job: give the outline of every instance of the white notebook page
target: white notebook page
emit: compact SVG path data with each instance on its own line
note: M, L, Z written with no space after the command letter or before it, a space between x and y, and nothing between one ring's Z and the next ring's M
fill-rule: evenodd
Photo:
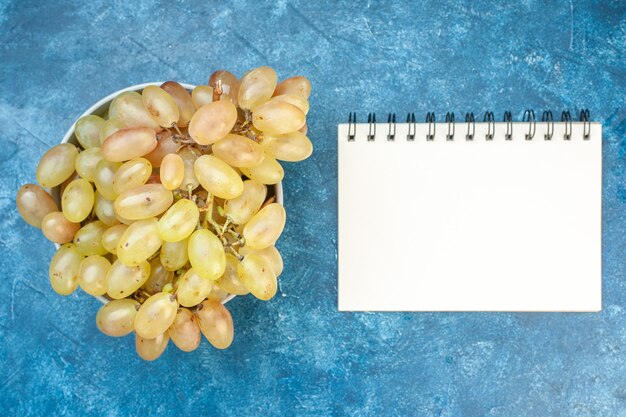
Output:
M446 123L437 123L434 141L426 141L428 124L417 124L415 141L407 141L408 124L397 124L395 141L386 140L388 124L379 122L375 141L367 141L368 124L357 124L355 141L347 141L348 124L338 126L338 217L338 306L341 311L599 311L601 307L601 201L602 179L601 124L591 123L590 140L583 140L583 123L572 123L571 141L564 140L565 123L555 123L553 140L544 140L547 124L537 122L533 140L525 140L529 123L513 123L513 140L505 140L506 123L496 123L494 140L486 141L487 124L476 123L474 141L465 140L466 123L457 123L454 141L446 141Z

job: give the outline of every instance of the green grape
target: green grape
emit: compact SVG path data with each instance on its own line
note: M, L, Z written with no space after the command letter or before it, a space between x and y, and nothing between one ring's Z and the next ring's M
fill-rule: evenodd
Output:
M176 293L181 306L188 307L192 307L203 301L208 295L210 293L213 286L213 281L208 278L200 276L192 267L176 282Z
M110 117L109 119L104 122L100 129L99 135L100 147L108 137L120 130L128 127L122 120L115 118Z
M111 105L110 113L110 117L114 117L120 119L128 128L139 127L144 127L153 129L156 131L160 131L161 127L144 106L141 94L133 91L129 91L120 94Z
M135 158L141 157L153 151L157 147L156 130L145 127L135 127L122 129L107 137L101 147L101 151L103 155L107 160L115 162L126 161Z
M143 158L136 158L124 163L116 172L113 181L113 186L114 192L118 195L126 191L145 184L152 173L152 166L148 160Z
M74 244L69 243L61 246L57 251L50 262L49 271L49 276L51 285L54 291L61 295L68 295L75 291L78 286L78 274L83 257Z
M263 149L277 159L290 162L296 162L301 161L309 157L313 150L312 144L308 137L300 132L297 131L282 135L265 135L262 144Z
M156 218L148 218L150 219L140 220L133 223L129 226L119 240L116 247L116 254L120 262L127 266L133 266L140 265L157 252L161 246L162 242L157 233L157 227L158 223Z
M169 334L166 332L153 339L145 339L138 335L135 336L135 343L136 351L141 358L147 361L153 361L159 358L165 350L168 344L169 340Z
M96 255L91 255L82 260L78 274L78 281L82 290L91 295L98 296L105 294L107 290L106 276L112 264L107 259L102 256Z
M93 188L91 183L84 179L75 179L64 190L61 201L63 214L69 221L77 223L81 222L87 218L93 209L95 197Z
M99 221L94 221L83 226L74 236L74 243L79 252L84 256L97 255L105 255L107 251L102 244L102 236L108 227L103 222Z
M277 95L273 97L270 101L274 102L277 101L286 102L295 106L299 108L303 112L306 117L309 111L309 104L307 99L299 95L295 94L284 94L282 95Z
M255 128L267 134L284 134L296 131L302 127L306 121L305 114L297 107L285 101L280 101L270 100L270 101L255 108L253 112L253 124Z
M226 256L226 266L224 274L219 279L215 281L216 285L225 291L231 294L241 295L245 295L250 292L241 282L238 275L238 270L239 260L233 254L227 253Z
M256 214L265 200L267 193L267 187L253 180L247 180L243 182L243 191L240 196L225 202L224 209L225 213L231 220L234 224L246 224L255 213Z
M199 346L201 334L197 320L193 313L188 309L184 308L179 308L173 323L168 330L169 335L173 343L181 350L186 352L190 352L194 350Z
M162 291L164 286L169 283L170 285L173 281L174 274L172 271L168 271L161 263L160 258L154 258L150 263L151 270L150 275L146 283L144 284L143 289L149 294L154 294Z
M198 224L199 216L199 210L197 205L193 201L186 199L181 199L170 207L160 219L158 223L158 235L163 241L176 242L184 239L190 236Z
M229 133L226 137L216 142L212 146L212 150L214 155L221 159L232 167L251 167L258 166L263 160L265 156L263 149L258 143L244 136Z
M224 70L218 70L213 73L209 78L208 85L215 89L219 82L221 85L222 90L222 94L220 100L228 99L237 107L237 103L239 87L239 81L233 74L228 71Z
M182 159L184 164L184 176L180 188L187 190L190 185L193 191L199 186L199 182L194 172L194 167L195 161L199 158L187 147L183 148L178 154Z
M165 130L157 134L157 145L154 150L144 156L144 158L150 162L154 168L160 167L165 156L176 152L181 145L175 141L174 136L171 132Z
M277 77L276 73L273 69L266 66L262 66L249 72L241 79L238 94L238 103L240 108L251 110L269 100L274 92L277 84Z
M191 95L192 99L192 103L193 103L196 110L207 104L213 102L214 88L204 85L197 85L192 91Z
M134 327L136 334L146 339L153 339L166 331L174 321L178 307L178 302L176 296L171 293L160 292L151 296L144 302L135 316Z
M142 92L142 99L144 106L161 127L169 128L175 125L179 121L180 113L177 104L173 97L166 91L160 87L156 86L146 86Z
M96 323L99 330L106 335L113 337L120 337L128 335L133 331L134 323L134 319L141 304L134 299L120 299L110 301L100 308L96 316Z
M102 196L108 200L114 200L118 197L113 188L113 180L116 172L122 164L119 162L113 162L103 159L96 166L94 182L97 190Z
M187 126L195 111L195 107L190 94L182 85L174 81L168 81L160 85L162 89L169 93L175 102L179 110L179 118L176 125L180 128L188 127Z
M35 184L24 184L18 191L16 198L16 204L19 212L24 220L33 227L41 228L44 217L53 212L57 212L58 208L51 196L42 188Z
M188 131L189 135L200 145L208 145L214 143L227 135L233 128L237 120L237 108L229 101L219 101L206 104L199 108L192 117L189 124Z
M276 276L268 261L259 255L254 253L248 253L240 263L238 267L238 275L243 285L257 298L265 301L271 299L277 293L277 283Z
M226 308L221 302L214 300L206 300L200 305L196 311L196 315L198 319L200 329L208 341L216 348L221 349L225 349L231 345L234 337L234 327L232 317Z
M242 173L249 178L263 184L271 185L276 184L282 180L284 176L284 171L282 167L273 156L267 154L266 152L263 162L258 166L251 168L241 168Z
M62 212L56 211L47 214L43 219L41 225L42 232L47 239L55 243L64 244L72 241L76 233L80 227L80 223L74 223L69 221L63 216Z
M173 201L173 195L171 191L166 189L160 184L146 184L124 192L118 196L114 203L115 211L124 218L132 220L137 220L144 219L156 216L162 213L170 207Z
M78 150L73 144L67 143L62 143L51 148L44 154L39 163L36 174L37 181L42 187L51 188L61 184L73 174L75 170L75 165L78 154Z
M121 299L130 295L143 286L149 277L150 273L150 264L145 261L137 266L125 266L118 258L112 265L107 274L106 280L107 282L107 295L113 299Z
M253 249L262 249L274 245L282 232L286 221L286 214L282 205L278 203L271 203L264 207L250 219L244 228L243 233L247 246Z
M235 198L242 194L243 190L243 182L239 174L225 162L213 155L203 155L196 160L194 164L194 172L196 177L204 189L215 196L226 199L230 199Z
M112 226L120 223L115 216L114 205L113 201L104 198L100 192L96 191L95 196L94 208L94 212L100 221L101 220L106 226Z
M183 182L185 175L185 164L182 158L177 154L167 154L163 159L159 170L160 180L164 187L169 190L173 190L179 188Z
M88 115L80 118L76 123L74 129L74 133L78 141L83 148L87 149L100 146L99 132L105 121L104 119L96 115Z
M279 252L275 246L269 246L263 249L252 249L247 246L245 246L239 249L239 254L243 256L253 253L258 255L266 259L269 264L277 277L281 276L283 269L283 261L281 256Z
M99 147L92 147L85 150L78 155L75 162L75 168L77 173L83 178L89 181L93 182L95 178L95 175L97 164L104 158Z
M102 245L109 253L116 254L117 252L117 245L120 239L129 226L125 224L118 224L108 228L103 234L101 239Z
M160 261L164 268L169 271L175 271L186 265L188 261L188 238L178 242L163 242L160 253Z
M188 250L189 261L194 269L200 276L213 280L218 279L224 272L226 262L224 248L219 238L207 229L202 229L194 232L189 239Z
M298 95L308 100L311 92L311 83L306 77L302 76L298 76L289 78L282 81L277 85L274 92L274 96L289 94L293 94Z

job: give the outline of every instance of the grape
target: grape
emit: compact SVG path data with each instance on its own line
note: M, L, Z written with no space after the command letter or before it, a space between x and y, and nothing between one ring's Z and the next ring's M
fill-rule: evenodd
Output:
M111 105L110 116L117 118L121 120L128 128L141 127L149 128L160 132L161 127L144 106L141 94L133 91L129 91L120 94Z
M311 86L310 82L306 77L300 76L295 77L289 78L282 81L277 85L274 92L274 96L289 94L293 94L298 95L308 100L311 92Z
M284 171L281 165L277 162L275 158L266 153L263 162L258 166L251 168L241 168L242 173L249 178L263 184L271 185L276 184L282 180L284 176Z
M105 198L109 200L115 200L117 197L117 193L115 193L113 186L113 180L116 172L122 164L119 162L113 162L103 159L96 165L94 183L98 192Z
M239 264L237 271L242 284L257 298L265 301L271 299L277 293L277 283L276 276L268 261L259 255L254 253L249 253Z
M150 263L151 270L150 275L147 281L144 285L143 288L147 293L152 294L162 291L164 286L169 283L172 283L174 275L172 271L168 271L161 263L159 258L154 258Z
M150 274L150 264L145 261L136 266L125 266L118 258L112 265L107 274L106 280L107 282L107 295L113 299L121 299L130 295L145 284Z
M253 112L253 124L255 128L268 134L283 134L293 132L298 130L305 124L306 120L305 114L297 107L287 102L272 100L255 108Z
M254 167L259 165L265 157L263 149L258 143L246 137L229 133L226 137L216 142L212 146L212 150L215 156L221 159L228 164L234 167Z
M239 295L245 295L250 292L241 282L238 275L238 270L239 260L233 254L227 253L226 256L226 266L224 274L219 279L215 281L215 284L228 293Z
M142 100L145 107L148 111L159 124L161 127L169 128L175 125L179 121L180 113L177 104L173 97L166 91L160 87L151 85L144 88L142 92Z
M157 227L158 223L156 218L148 218L150 219L140 220L132 223L120 238L116 246L116 254L120 262L127 266L136 266L141 264L158 251L161 246L162 242L157 232Z
M306 135L308 131L308 128L307 123L305 123L302 128L301 128L297 131L303 134Z
M224 290L219 287L218 285L214 284L212 289L208 296L207 295L207 300L213 300L218 301L222 304L230 294Z
M104 142L106 138L120 130L128 127L122 120L115 118L110 118L104 122L100 129L99 135L100 147Z
M78 141L83 148L87 149L100 146L100 130L105 123L104 119L96 115L88 115L80 118L76 123L74 129L74 133Z
M104 198L100 192L96 191L95 193L94 212L100 221L101 220L106 226L112 226L120 223L115 216L114 205L113 201Z
M239 82L235 76L228 71L224 70L218 70L213 73L210 77L208 83L210 87L216 88L219 82L221 82L222 94L220 100L228 99L237 107L237 103L239 87Z
M226 201L224 208L226 215L236 224L246 224L254 214L258 211L265 200L267 194L267 190L266 186L253 180L247 180L243 182L243 192L239 197Z
M173 133L169 131L165 130L156 134L157 144L154 150L143 156L150 162L154 168L160 167L163 159L165 155L176 152L180 146L179 144L175 142Z
M120 337L128 335L133 331L134 323L134 319L140 306L140 302L130 299L111 300L100 308L96 316L96 325L101 332L109 336L116 337Z
M286 214L283 206L278 203L271 203L263 208L251 218L244 228L243 233L246 241L246 245L253 249L263 249L274 244L282 232L286 221Z
M107 290L106 277L111 264L107 259L102 256L96 255L91 255L82 260L78 274L78 281L82 290L91 295L98 296L105 294Z
M163 241L174 242L180 241L188 237L195 229L198 223L199 217L199 210L197 205L193 201L186 199L181 199L170 207L160 219L158 223L158 235Z
M196 305L203 301L209 294L213 286L213 281L208 278L200 276L192 267L176 282L176 293L181 306L191 307Z
M50 213L58 211L58 207L50 195L42 188L35 184L24 184L18 191L16 198L16 204L19 212L25 221L32 226L39 228L41 228L44 217Z
M229 199L235 198L242 194L243 190L243 182L239 174L231 167L220 159L212 155L203 155L196 160L194 164L194 172L201 185L210 193L220 198Z
M120 239L128 227L128 225L124 224L118 224L108 228L103 234L101 239L103 247L109 252L113 254L117 254L117 245Z
M173 203L173 195L171 191L166 189L160 184L146 184L124 192L118 196L114 203L115 211L121 216L127 219L134 220L144 219L156 216L164 212Z
M100 221L94 221L83 226L74 236L74 243L79 252L84 256L97 255L104 255L108 252L102 245L102 235L108 227Z
M192 98L188 91L180 84L174 81L168 81L160 85L162 89L169 93L175 102L179 110L179 118L176 125L180 128L187 127L188 124L195 111L195 107L193 103Z
M270 99L276 87L277 79L277 75L274 70L266 66L262 66L249 72L241 79L238 94L238 104L243 109L248 109L252 110L259 105L264 103Z
M148 361L152 361L158 359L162 354L165 350L168 344L169 340L169 336L167 332L166 332L153 339L146 339L136 334L135 341L136 351L141 358Z
M283 270L283 261L281 256L278 250L273 246L269 246L263 249L252 249L246 246L240 248L239 255L245 256L250 253L254 253L266 259L269 264L277 277L280 276Z
M135 158L143 156L154 150L157 144L156 133L154 129L143 127L135 127L122 129L107 137L102 145L101 150L104 157L110 161L117 162L126 161Z
M70 295L78 286L78 274L81 263L84 257L80 253L74 244L69 243L61 246L57 251L50 262L49 271L49 276L51 285L54 291L61 295Z
M166 189L171 190L179 188L183 182L185 174L185 165L183 159L177 154L166 154L162 161L160 171L160 178L161 182Z
M62 183L74 173L75 169L75 162L78 155L78 150L73 144L67 143L62 143L51 148L44 154L39 163L36 174L37 182L42 186L48 188L54 187Z
M160 253L160 261L164 268L169 271L175 271L186 265L188 261L188 238L178 242L163 242Z
M179 308L174 321L168 330L169 335L172 341L179 349L186 352L190 352L196 349L200 342L200 329L196 318L192 312L185 308Z
M198 319L200 328L207 340L215 347L219 349L224 349L230 346L233 340L234 332L233 320L228 310L219 301L213 300L204 300L196 310L196 315Z
M194 172L194 167L195 161L199 158L187 147L183 148L178 154L182 159L184 164L184 176L181 187L186 190L190 185L192 190L196 189L199 185L199 183Z
M192 99L192 103L193 103L196 110L207 104L213 102L214 88L204 85L200 85L195 87L192 91L191 95Z
M211 144L225 137L231 130L234 126L237 120L237 108L229 101L219 101L206 104L198 109L191 119L188 129L189 134L198 144L205 145Z
M126 191L145 184L152 173L152 166L148 160L143 158L136 158L124 163L116 172L113 181L113 186L114 192L118 195Z
M164 292L159 292L146 300L142 305L135 316L134 327L136 334L147 339L154 339L167 330L174 321L178 307L178 302L175 295Z
M104 158L99 147L92 147L80 153L77 157L75 163L75 168L77 173L83 178L89 181L93 182L95 178L95 173L97 164Z
M282 102L286 102L295 106L299 108L303 112L306 117L309 111L309 104L306 98L296 94L284 94L282 95L277 95L273 97L270 101L274 102L278 101Z
M90 182L84 179L76 179L69 184L63 192L61 201L63 214L69 221L78 223L87 218L93 209L95 196L93 188Z
M296 162L301 161L309 157L313 150L312 144L308 137L297 131L281 135L265 135L262 144L265 151L273 156L277 159L290 162Z
M43 219L41 225L42 231L46 238L55 243L62 244L67 243L72 241L74 236L80 227L80 223L74 223L69 221L63 216L62 212L54 211L47 214Z
M212 280L216 280L224 273L225 267L225 254L223 245L219 238L210 231L206 229L202 229L194 232L189 239L188 250L189 261L196 272L201 276Z

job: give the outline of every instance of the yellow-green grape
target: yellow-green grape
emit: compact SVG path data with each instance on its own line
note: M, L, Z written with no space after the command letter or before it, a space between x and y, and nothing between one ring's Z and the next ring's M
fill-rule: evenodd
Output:
M144 219L156 216L162 213L173 204L173 195L171 191L166 189L160 184L146 184L124 192L118 196L114 203L115 210L121 216L127 219L134 220Z
M105 255L107 251L102 244L102 236L108 227L103 222L99 221L94 221L83 226L74 236L74 243L81 254L85 256L96 255Z
M128 225L124 224L118 224L108 228L102 235L102 245L109 253L116 254L117 252L117 245L120 239L128 227Z
M33 227L41 228L44 217L51 213L59 210L56 204L50 195L42 188L35 184L24 184L18 191L16 198L16 204L19 212L24 220Z
M231 294L242 295L248 294L250 292L241 282L238 275L238 270L239 260L233 254L227 253L226 256L226 266L224 274L219 279L215 281L215 284L225 291Z
M191 311L185 308L179 308L173 323L168 330L169 335L172 341L179 349L186 352L190 352L196 349L200 342L201 334L197 319Z
M241 168L242 173L249 178L263 184L271 185L276 184L282 180L284 176L284 171L281 165L277 162L275 158L266 152L264 160L258 166L251 168Z
M189 148L185 147L177 154L182 158L184 165L184 176L180 188L187 190L190 185L193 191L199 186L199 182L194 172L194 166L195 162L198 158Z
M127 127L144 127L153 129L157 131L161 130L160 126L144 106L141 94L131 91L120 94L111 105L110 116L120 119Z
M39 163L36 174L37 182L42 186L48 188L54 187L62 183L74 173L76 159L78 155L78 150L73 144L67 143L62 143L51 148L44 154Z
M145 261L137 266L126 266L118 258L112 265L107 274L106 280L107 282L107 295L113 299L121 299L130 295L145 284L150 274L150 264Z
M100 146L104 143L105 139L112 135L114 133L120 130L128 127L123 121L117 118L110 118L105 121L103 125L101 126L99 134Z
M259 165L265 157L263 149L258 143L244 136L229 133L226 137L218 141L212 145L212 150L215 156L221 159L228 164L234 167L253 167Z
M78 277L79 284L82 290L91 295L98 296L105 294L107 290L106 276L112 264L107 259L102 256L97 255L93 255L87 257L81 262Z
M194 172L196 177L204 189L215 196L226 199L230 199L235 198L242 194L243 190L243 182L239 174L231 167L226 163L217 157L212 155L203 155L196 160L194 164Z
M154 258L150 263L151 270L150 275L147 281L142 288L149 294L154 294L162 291L164 286L173 282L174 275L173 271L167 271L161 263L159 258Z
M76 138L80 144L85 149L87 149L100 146L100 140L99 136L100 130L106 120L96 115L88 115L80 118L75 124L74 131Z
M264 207L250 219L244 228L243 233L245 239L246 245L253 249L262 249L274 245L282 232L286 221L286 212L282 205L278 203L271 203Z
M148 160L143 158L136 158L124 163L116 172L113 181L113 188L116 194L120 194L131 189L145 184L152 173L152 166Z
M150 162L155 169L161 166L163 158L168 154L174 153L180 148L180 144L175 141L174 136L171 132L165 130L157 134L157 145L154 150L144 156L144 158Z
M159 172L161 182L166 189L171 190L179 188L183 182L185 175L185 164L180 155L172 153L173 154L168 154L163 158Z
M305 114L297 107L287 102L272 100L255 108L253 112L253 124L256 129L268 134L283 134L293 132L298 130L305 124L306 120Z
M208 278L200 276L192 267L176 282L176 293L181 306L192 307L203 301L208 295L210 293L213 286L213 281Z
M179 118L176 125L180 128L187 127L190 120L196 110L189 92L180 84L174 81L168 81L161 85L162 89L169 93L174 100L179 110Z
M238 224L246 224L255 213L256 214L265 200L267 193L267 187L264 185L253 180L247 180L243 182L244 189L240 196L225 202L224 209L225 214L230 218L233 223Z
M268 261L259 255L254 253L248 253L240 263L238 267L238 274L242 284L257 298L265 301L271 299L277 293L277 283L276 276Z
M112 226L120 223L115 216L114 205L113 201L104 198L100 192L96 191L95 196L94 211L99 220L101 220L104 224L108 226Z
M306 135L297 131L281 135L265 135L262 144L263 149L277 159L290 162L296 162L301 161L309 157L313 150L312 143Z
M218 285L214 284L212 289L208 296L207 295L207 300L212 300L219 301L220 303L224 302L226 298L230 296L230 294L226 291L219 287Z
M176 296L172 294L164 292L160 292L151 296L144 302L135 316L134 325L135 332L143 338L152 339L167 331L174 320L178 309L178 302Z
M214 90L213 88L206 85L200 85L195 87L192 91L191 95L193 104L196 110L198 109L206 104L213 102L213 98Z
M113 188L113 180L116 172L122 164L119 162L112 162L103 158L96 166L94 183L98 192L105 198L109 200L114 200L118 197Z
M299 108L303 112L306 117L309 111L309 104L307 99L299 95L295 94L284 94L282 95L278 95L273 97L270 101L277 101L286 102L295 106Z
M72 241L76 232L80 229L80 224L71 222L65 218L62 212L55 211L47 214L43 219L41 225L42 232L47 239L55 243L64 244Z
M69 243L60 247L51 260L49 268L49 276L51 285L54 291L61 295L68 295L75 291L78 286L78 274L83 257L74 244Z
M130 225L136 221L134 220L128 219L121 216L115 211L116 218L119 222L124 224L126 225Z
M129 334L133 331L134 323L134 319L141 304L134 299L120 299L110 301L100 308L96 316L96 325L101 332L112 337L121 337Z
M207 145L214 143L227 135L234 126L237 120L237 108L229 101L218 101L206 104L199 108L191 118L188 129L189 134L198 144Z
M157 147L156 130L145 127L135 127L122 129L107 137L101 147L102 154L107 160L115 162L127 161L131 159L141 157L149 153Z
M189 260L194 270L201 276L213 280L218 279L224 272L226 262L224 248L219 238L210 231L206 229L202 229L194 232L189 239L188 248L188 252Z
M308 100L311 92L311 86L310 82L306 77L302 76L296 76L284 80L279 83L276 87L274 92L274 96L289 94L293 94L298 95Z
M215 347L219 349L225 349L231 345L234 337L234 327L232 317L226 308L221 302L214 300L206 300L200 305L196 311L200 329L208 341Z
M136 351L140 357L144 360L149 361L153 361L159 358L165 350L169 342L169 334L166 332L153 339L145 339L138 335L135 336L135 343Z
M172 205L158 221L158 235L163 241L176 242L187 238L196 228L199 218L199 210L197 205L193 201L186 199L182 199Z
M277 74L271 67L263 66L249 72L241 79L238 94L238 103L240 108L251 110L269 100L273 94L277 84Z
M189 260L188 255L188 238L178 242L163 242L160 253L160 261L164 268L169 271L175 271L186 265Z
M93 188L91 183L84 179L75 179L64 190L61 201L63 214L69 221L77 223L81 222L88 217L93 208L95 197Z
M83 178L89 181L94 181L95 177L95 173L97 164L104 158L99 147L92 147L85 150L78 155L75 162L75 168L77 173Z
M221 100L229 99L236 107L237 105L238 94L239 88L239 81L233 74L228 71L224 70L218 70L213 73L210 77L207 84L215 89L218 85L218 82L221 86L222 92L220 99Z
M266 259L277 277L281 276L283 269L283 261L279 251L277 250L275 246L269 246L263 249L252 249L247 246L239 248L239 254L243 256L253 253L258 255Z
M157 232L157 227L158 223L155 217L137 221L131 224L121 237L116 247L116 254L120 262L127 266L135 266L141 264L158 251L161 246L162 242Z
M169 128L173 126L178 122L180 114L175 100L169 93L160 87L151 85L153 86L146 86L142 92L142 100L145 107L152 116L162 127Z

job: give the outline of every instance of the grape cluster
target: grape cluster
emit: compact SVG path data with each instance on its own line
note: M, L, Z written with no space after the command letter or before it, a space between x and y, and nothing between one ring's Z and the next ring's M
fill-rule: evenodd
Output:
M224 69L212 74L207 85L196 86L191 93L174 80L146 88L141 92L123 92L112 101L105 118L90 114L76 121L74 133L80 146L65 142L48 150L40 160L36 175L38 184L25 184L17 193L17 208L26 222L41 229L49 240L61 245L49 264L49 277L53 290L67 296L79 288L93 296L105 296L109 301L96 313L96 326L105 334L117 337L135 332L137 353L145 360L154 360L162 354L170 340L183 351L192 351L200 344L201 332L211 344L220 350L229 347L234 337L233 319L223 303L230 296L251 294L260 300L270 300L277 292L277 278L283 270L283 260L274 245L285 226L286 214L282 205L275 201L275 186L285 174L278 161L298 162L312 154L312 145L306 134L310 82L304 77L292 77L277 84L277 73L269 67L258 67L239 79ZM61 211L44 188L59 188Z

